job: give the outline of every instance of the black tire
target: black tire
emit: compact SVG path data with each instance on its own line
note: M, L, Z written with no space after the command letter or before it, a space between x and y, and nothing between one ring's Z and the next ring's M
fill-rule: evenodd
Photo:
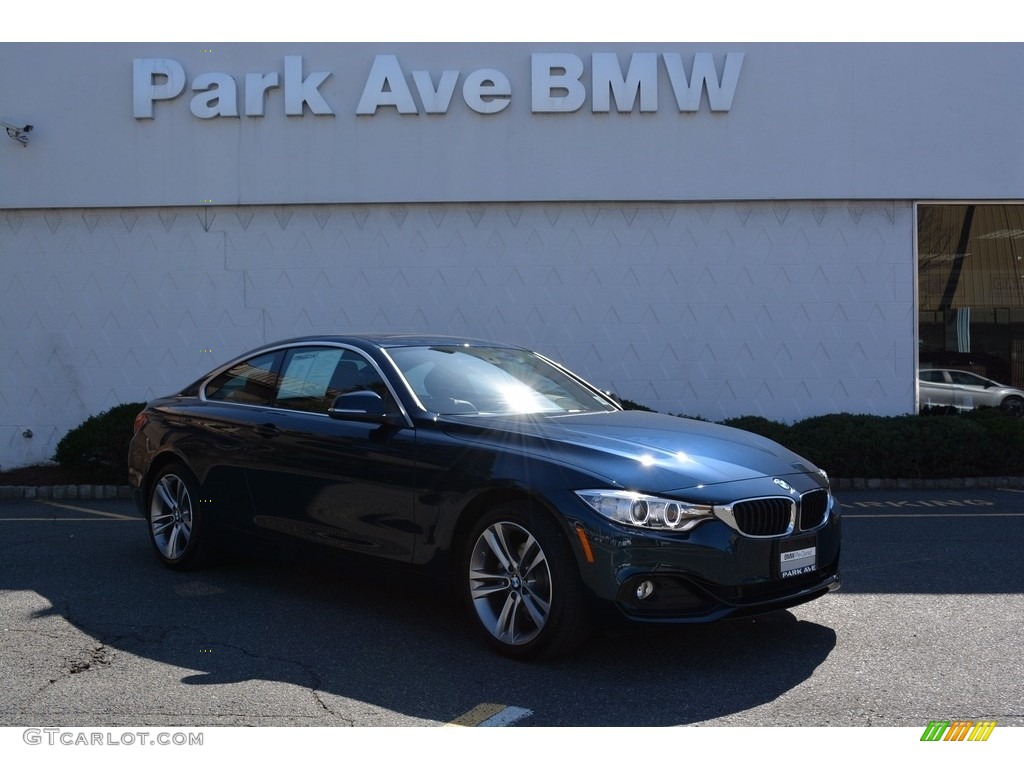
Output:
M490 510L478 519L469 533L460 563L459 586L471 620L491 647L504 655L515 658L553 658L575 649L588 637L589 626L585 612L582 585L575 560L564 535L549 515L524 503L507 503Z
M1009 396L1004 399L1001 404L1001 408L1006 412L1013 415L1018 416L1024 415L1024 399L1017 396Z
M198 567L206 563L209 557L210 543L200 505L198 484L191 473L183 466L172 464L162 468L151 482L147 502L147 520L150 539L161 562L167 567L178 570L185 570Z

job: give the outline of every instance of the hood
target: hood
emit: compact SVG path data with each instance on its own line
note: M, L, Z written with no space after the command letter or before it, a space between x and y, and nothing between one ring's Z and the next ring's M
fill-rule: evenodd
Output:
M511 416L448 416L439 418L442 428L459 432L462 439L468 438L467 431L478 431L480 441L506 443L514 437L516 450L536 456L549 458L605 478L624 487L642 488L649 492L664 492L735 481L818 473L813 464L775 442L749 432L716 424L662 414L639 411L609 412L553 416L537 415Z

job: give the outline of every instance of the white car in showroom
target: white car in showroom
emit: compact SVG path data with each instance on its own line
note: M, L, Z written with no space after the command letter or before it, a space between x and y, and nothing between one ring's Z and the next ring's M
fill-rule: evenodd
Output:
M995 381L967 371L951 369L922 369L919 373L919 401L922 408L937 406L951 406L961 410L969 410L980 407L997 407L1019 415L1024 415L1024 391Z

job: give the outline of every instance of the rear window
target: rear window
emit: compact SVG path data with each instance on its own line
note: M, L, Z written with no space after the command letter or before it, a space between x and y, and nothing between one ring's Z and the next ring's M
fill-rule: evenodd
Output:
M207 400L222 401L254 405L269 405L273 400L278 384L277 370L284 351L280 350L251 358L238 364L211 380L205 387L205 396Z

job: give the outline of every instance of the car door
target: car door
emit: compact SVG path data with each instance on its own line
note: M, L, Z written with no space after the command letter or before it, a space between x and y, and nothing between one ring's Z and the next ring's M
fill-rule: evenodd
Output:
M301 346L286 351L274 403L254 421L257 444L248 462L247 478L253 499L254 523L260 530L304 541L401 561L411 561L417 530L415 523L415 433L411 428L331 418L326 412L336 396L347 392L369 390L393 399L393 395L377 368L360 351L333 346Z
M948 379L948 374L945 370L931 369L924 369L919 372L920 391L919 396L921 407L948 406L954 405L954 387Z
M954 387L954 404L958 409L968 410L989 404L987 396L986 380L969 372L956 370L952 370L948 372Z
M202 496L199 501L220 525L246 529L252 522L252 499L247 485L246 471L259 439L255 431L256 418L273 403L284 350L280 349L259 354L237 363L204 384L199 400L188 411L187 427L183 420L175 428L178 453L185 457L202 484Z

